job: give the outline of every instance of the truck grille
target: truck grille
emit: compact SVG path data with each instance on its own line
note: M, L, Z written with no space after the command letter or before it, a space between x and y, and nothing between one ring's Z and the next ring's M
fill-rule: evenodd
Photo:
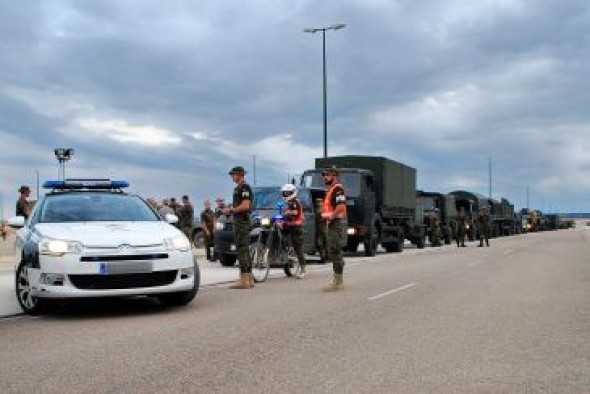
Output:
M126 289L150 287L164 286L173 283L177 276L178 270L170 270L166 271L157 271L149 273L122 274L118 275L69 275L70 281L76 288L86 290L107 290Z

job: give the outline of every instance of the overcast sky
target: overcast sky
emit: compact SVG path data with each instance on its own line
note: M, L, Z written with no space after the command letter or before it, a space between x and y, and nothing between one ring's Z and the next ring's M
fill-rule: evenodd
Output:
M253 156L257 157L257 184L283 184L288 176L313 166L313 158L323 155L322 116L322 35L303 33L302 28L345 23L344 29L327 33L329 155L357 154L387 156L417 168L419 189L445 192L464 189L488 195L488 161L492 158L494 198L506 197L518 207L526 206L526 185L530 184L530 206L547 211L590 211L590 2L586 0L324 0L74 1L0 0L0 190L7 215L13 215L18 186L23 183L35 186L37 170L42 181L57 177L57 162L52 152L55 147L75 147L76 155L67 165L67 177L106 177L129 180L133 192L158 198L189 194L200 208L203 197L231 196L232 184L227 172L234 164L247 167L251 183Z

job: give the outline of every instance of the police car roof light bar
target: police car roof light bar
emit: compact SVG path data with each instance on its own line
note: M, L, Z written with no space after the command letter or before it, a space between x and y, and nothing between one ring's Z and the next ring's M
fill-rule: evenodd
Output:
M99 189L104 190L128 188L130 184L126 181L113 181L106 179L67 179L64 181L47 181L43 184L43 188L50 189L64 190Z

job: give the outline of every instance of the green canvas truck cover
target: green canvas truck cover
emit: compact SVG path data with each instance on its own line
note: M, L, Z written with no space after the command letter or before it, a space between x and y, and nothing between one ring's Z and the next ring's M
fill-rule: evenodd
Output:
M317 169L333 165L339 168L353 168L369 170L374 173L376 181L376 202L379 207L382 204L385 210L402 208L414 211L416 207L416 170L409 166L383 157L346 155L348 156L337 156L325 158L317 158L315 164Z

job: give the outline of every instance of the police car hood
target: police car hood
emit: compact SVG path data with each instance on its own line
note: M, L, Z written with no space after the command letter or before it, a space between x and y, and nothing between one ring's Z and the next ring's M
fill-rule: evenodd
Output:
M162 221L156 221L152 222L98 222L76 223L41 223L36 225L35 229L43 236L54 239L73 241L79 242L86 246L117 247L121 245L140 246L159 245L163 243L164 239L176 236L182 234L179 230L167 223Z

